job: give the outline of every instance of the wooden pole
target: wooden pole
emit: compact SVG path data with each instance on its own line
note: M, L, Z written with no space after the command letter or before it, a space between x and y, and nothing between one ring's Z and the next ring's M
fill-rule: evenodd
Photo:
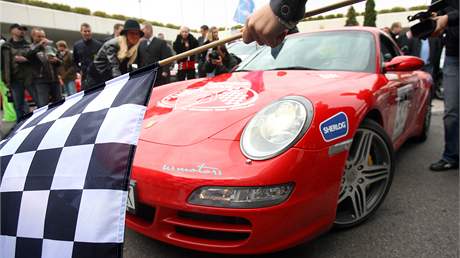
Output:
M224 45L225 44L242 38L242 34L241 32L224 39L218 40L191 50L182 53L163 60L159 61L159 65L160 67L169 65L174 62L191 56L199 54L208 50L209 49L214 48L220 45ZM348 0L340 2L327 6L308 12L306 12L304 18L306 18L323 13L344 7L365 1L366 0Z

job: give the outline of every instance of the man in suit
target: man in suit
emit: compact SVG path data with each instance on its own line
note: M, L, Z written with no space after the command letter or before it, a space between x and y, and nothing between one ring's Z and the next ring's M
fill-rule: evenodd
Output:
M172 56L171 49L167 45L166 41L154 36L153 32L153 28L152 24L148 23L144 23L143 26L144 38L139 46L140 64L141 67L152 64L159 61ZM159 71L159 75L155 83L155 86L166 84L169 82L170 67L161 67Z

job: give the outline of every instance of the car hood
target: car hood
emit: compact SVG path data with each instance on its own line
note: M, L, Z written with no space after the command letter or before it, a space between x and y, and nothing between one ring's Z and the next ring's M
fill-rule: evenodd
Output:
M342 85L349 85L348 81L357 79L367 75L363 73L341 72L301 71L255 71L253 72L242 72L221 75L210 79L201 79L176 83L154 88L147 110L140 139L144 141L175 146L186 146L195 144L213 136L244 119L248 119L268 104L283 97L293 95L304 96L311 100L313 105L329 92L334 91ZM243 122L240 127L245 127Z

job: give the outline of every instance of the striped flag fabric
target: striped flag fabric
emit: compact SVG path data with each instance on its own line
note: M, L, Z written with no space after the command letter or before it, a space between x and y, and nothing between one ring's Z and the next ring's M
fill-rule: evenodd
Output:
M127 199L131 164L139 136L146 108L157 73L157 65L112 79L96 88L73 95L62 101L36 110L21 122L8 137L0 143L0 258L84 258L88 257L115 258L122 257Z
M233 20L238 23L243 24L245 24L246 20L249 16L254 10L255 9L255 5L253 0L240 0L237 8L234 15Z

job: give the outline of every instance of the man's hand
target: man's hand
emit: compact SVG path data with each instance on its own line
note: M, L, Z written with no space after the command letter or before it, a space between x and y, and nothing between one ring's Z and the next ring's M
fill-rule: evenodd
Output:
M28 59L22 56L18 55L17 55L14 57L14 61L17 63L23 63L28 62Z
M164 78L168 77L168 73L166 72L162 72L162 77L166 77Z
M446 15L441 15L443 16L438 16L434 18L437 24L435 31L430 35L433 37L437 37L441 35L447 27L448 25L448 16Z
M260 45L267 45L271 47L275 47L281 43L284 39L287 34L287 29L279 22L279 18L275 15L269 5L265 5L254 13L247 19L245 27L243 31L243 41L247 44L256 41Z

